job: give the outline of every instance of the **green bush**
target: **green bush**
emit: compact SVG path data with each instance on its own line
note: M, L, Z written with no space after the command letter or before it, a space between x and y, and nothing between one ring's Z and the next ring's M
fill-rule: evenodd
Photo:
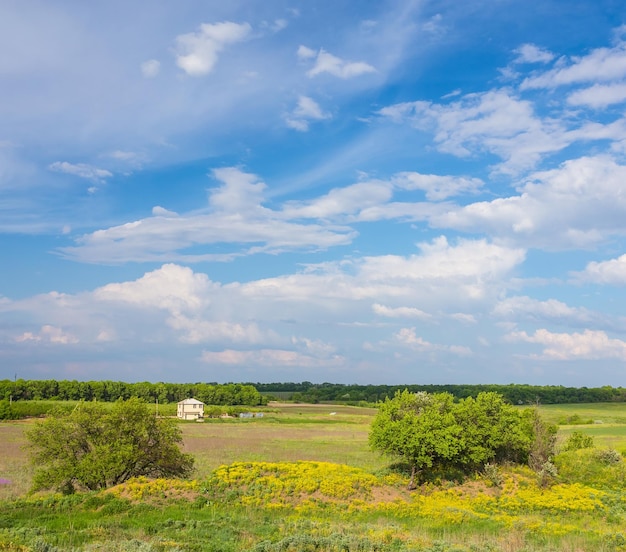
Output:
M606 488L621 488L626 485L626 464L621 457L619 462L615 461L619 453L615 456L616 451L606 452L607 449L586 449L563 452L555 457L554 462L558 470L560 481L567 483L579 483L591 486Z
M584 433L579 431L576 431L571 434L562 447L561 450L563 452L579 450L594 447L594 441L593 437Z

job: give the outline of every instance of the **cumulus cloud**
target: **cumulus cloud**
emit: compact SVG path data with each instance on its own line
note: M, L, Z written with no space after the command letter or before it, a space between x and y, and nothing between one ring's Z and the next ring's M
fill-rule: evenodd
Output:
M132 304L142 307L164 309L177 313L184 311L196 311L202 308L207 297L212 289L220 288L218 284L211 282L205 274L195 273L189 268L173 264L165 264L158 270L147 273L140 278L134 281L119 283L112 283L96 289L93 293L95 299L102 301L114 301Z
M463 346L434 344L417 335L415 328L403 328L393 336L396 342L408 347L413 351L420 353L443 352L448 352L458 356L471 356L472 352L470 348Z
M75 344L79 342L79 339L70 333L66 332L61 328L50 325L44 325L39 332L35 333L29 332L25 332L15 338L15 342L22 343L34 342L41 343L47 343L63 345Z
M373 312L381 316L391 318L418 318L428 320L433 316L419 309L412 307L390 307L376 303L371 306L372 307Z
M434 139L440 151L461 157L468 157L474 153L487 151L501 158L504 162L498 167L500 171L513 174L532 167L546 154L559 151L572 142L564 136L565 129L554 121L544 121L536 115L532 102L517 97L507 90L494 90L483 93L469 94L450 104L437 104L423 101L407 102L386 107L379 111L381 115L399 123L408 123L420 130L434 131Z
M583 307L572 307L561 301L555 299L539 300L526 296L516 296L506 298L497 302L494 307L492 313L496 317L516 324L523 322L551 323L576 328L593 326L599 329L604 329L616 331L626 331L626 317L614 317L587 309Z
M590 360L613 359L626 360L626 342L618 339L612 339L603 331L586 330L581 333L553 333L545 329L538 329L531 336L525 332L512 332L506 337L510 341L520 341L542 345L544 349L539 358L560 361L582 359Z
M544 88L555 88L561 86L587 82L605 82L617 80L626 77L626 42L620 40L611 48L601 48L595 49L585 56L572 58L570 62L540 74L526 78L521 85L521 89Z
M600 109L612 105L626 102L626 83L618 83L616 84L602 85L596 84L591 87L576 91L570 94L567 98L567 103L576 106L587 106L596 109Z
M305 46L301 45L297 51L298 57L302 60L308 60L315 59L313 67L307 71L307 76L312 77L325 73L344 79L348 79L377 71L374 67L362 61L356 62L346 61L322 49L317 52Z
M206 23L201 25L198 32L181 35L176 38L176 49L177 53L176 62L179 67L189 75L194 76L202 76L210 73L217 62L219 53L227 46L245 40L249 35L251 31L250 25L246 23L241 24L227 21L211 24Z
M587 264L583 272L572 272L573 281L581 283L593 283L597 284L623 286L626 285L626 253L618 258L600 262L593 261Z
M533 44L528 43L521 46L514 51L517 55L517 56L514 62L519 64L526 63L548 63L554 59L554 54Z
M286 203L283 209L284 216L294 219L309 218L331 219L339 216L356 214L371 207L383 204L392 197L392 185L381 181L367 181L332 190L323 196L307 201L291 201Z
M256 253L327 248L350 243L357 233L350 228L331 224L325 222L300 224L286 220L282 212L267 208L263 204L266 185L255 175L244 172L236 168L224 168L213 171L213 176L221 184L210 191L208 208L202 211L172 215L159 208L154 216L91 233L78 238L76 246L61 249L65 256L82 261L111 263L147 260L167 261L174 260L198 261L203 260L230 260L236 256ZM190 255L182 254L177 251L196 245L207 246L206 252ZM216 253L209 248L217 243L234 246L231 251ZM248 244L248 250L234 247L242 244Z
M52 171L68 174L96 182L101 182L108 178L112 177L113 175L110 171L98 168L88 164L78 163L80 164L74 164L67 162L54 162L47 167Z
M606 156L576 158L566 162L556 169L534 173L520 189L520 194L506 198L499 198L489 202L479 202L449 210L446 214L432 216L430 221L433 226L476 232L484 232L498 237L498 241L509 242L551 250L574 248L587 248L604 241L611 235L626 235L626 198L621 192L626 176L626 167Z
M328 119L332 117L330 113L323 111L319 104L311 98L307 96L300 96L296 107L286 118L286 123L289 127L299 131L305 132L309 130L309 125L311 121L316 121Z
M444 176L429 174L422 174L414 172L404 172L395 174L392 180L393 184L400 189L411 190L424 190L427 200L436 201L443 200L453 196L469 193L475 193L481 189L484 185L483 181L477 178L473 178L449 176Z

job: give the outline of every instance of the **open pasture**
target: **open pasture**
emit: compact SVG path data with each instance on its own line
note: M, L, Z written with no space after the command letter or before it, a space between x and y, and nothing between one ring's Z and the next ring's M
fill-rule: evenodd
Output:
M390 461L369 450L368 433L376 409L331 405L272 404L264 410L263 417L181 422L184 449L196 457L195 481L186 482L161 480L132 482L109 491L64 497L44 495L6 503L7 509L0 519L0 546L14 539L43 550L109 550L257 552L359 550L365 552L566 552L613 552L626 550L624 498L620 488L599 490L576 484L556 485L548 490L537 487L535 475L527 468L505 469L501 486L495 487L485 478L470 479L461 485L428 486L412 494L405 490L407 479L383 469ZM25 433L34 421L0 422L0 478L12 480L12 485L0 485L0 500L15 498L27 492L32 476L27 457ZM572 415L604 421L600 424L562 426L561 439L576 429L594 435L600 447L604 438L620 444L626 432L626 405L595 405L541 406L542 414L553 422ZM30 550L20 546L8 550Z
M596 446L613 448L619 451L626 451L626 403L593 403L589 404L543 405L539 407L542 416L548 421L559 425L559 443L567 438L572 432L577 431L593 436ZM577 421L572 425L571 421Z

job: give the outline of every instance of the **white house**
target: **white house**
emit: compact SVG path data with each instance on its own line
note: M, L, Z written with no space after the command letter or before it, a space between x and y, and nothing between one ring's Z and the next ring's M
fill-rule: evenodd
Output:
M194 419L203 418L204 414L204 403L196 399L192 398L189 398L184 400L177 403L177 417L181 419L187 420Z

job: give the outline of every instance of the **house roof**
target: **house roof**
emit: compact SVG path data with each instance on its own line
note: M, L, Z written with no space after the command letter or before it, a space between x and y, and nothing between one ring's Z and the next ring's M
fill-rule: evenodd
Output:
M188 398L184 400L177 403L180 404L184 404L182 405L189 404L199 404L204 405L204 403L194 398Z

